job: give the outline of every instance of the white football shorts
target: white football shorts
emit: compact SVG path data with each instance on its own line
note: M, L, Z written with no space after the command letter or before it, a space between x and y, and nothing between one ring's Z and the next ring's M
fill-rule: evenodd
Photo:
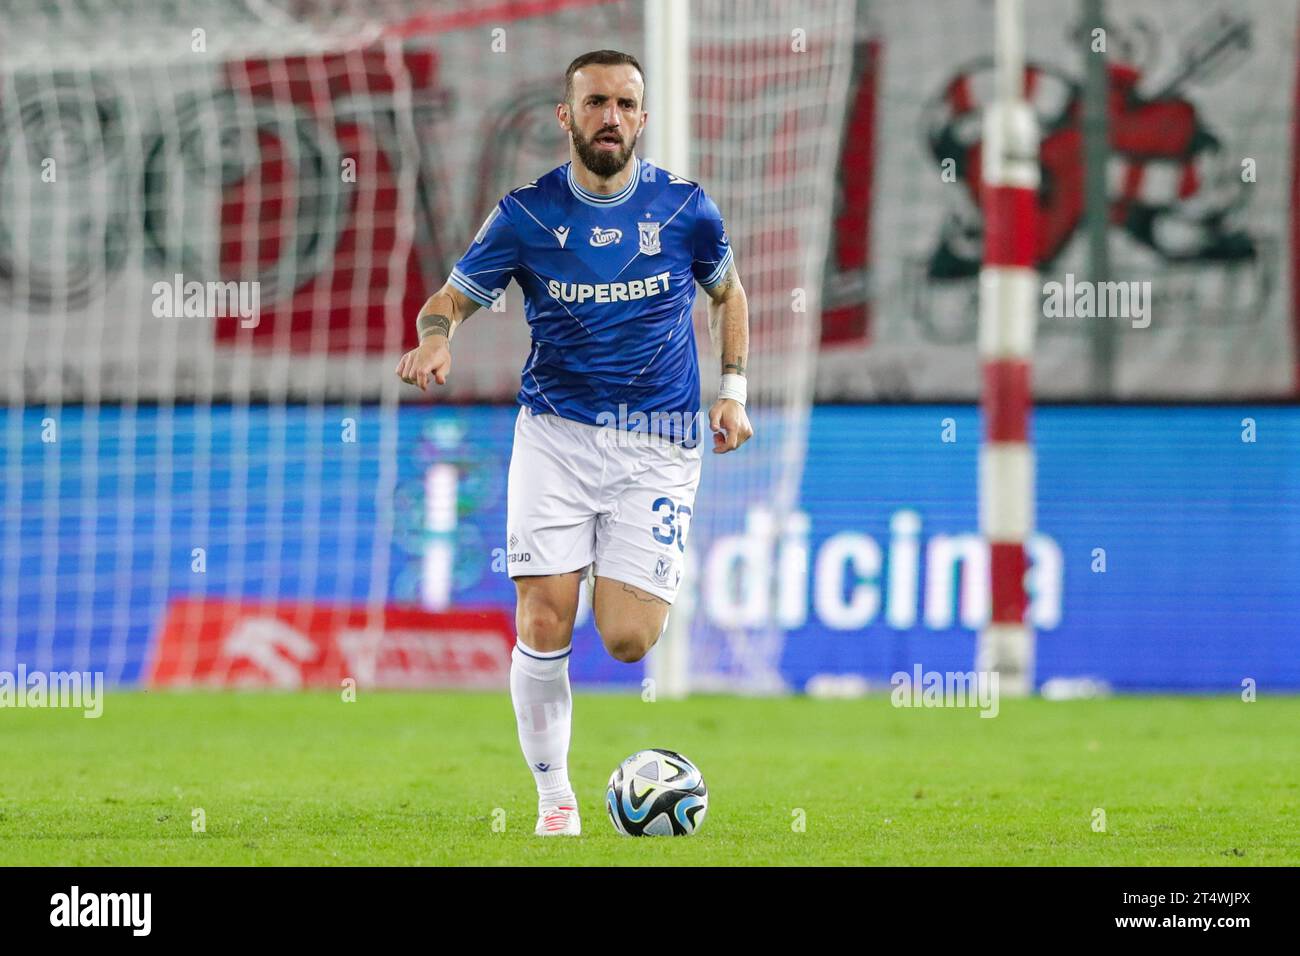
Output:
M569 573L594 564L595 575L631 584L672 604L680 584L682 562L700 476L703 442L692 448L612 427L598 427L521 407L515 426L508 485L507 546L509 577Z

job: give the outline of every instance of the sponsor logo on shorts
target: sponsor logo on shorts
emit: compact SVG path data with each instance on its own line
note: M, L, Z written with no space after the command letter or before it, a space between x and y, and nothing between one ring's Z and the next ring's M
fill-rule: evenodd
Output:
M666 585L673 568L674 562L669 558L665 556L658 557L654 571L654 579L661 585Z
M520 539L516 533L511 533L508 540L508 547L507 560L508 564L531 562L531 553L526 551L519 551Z

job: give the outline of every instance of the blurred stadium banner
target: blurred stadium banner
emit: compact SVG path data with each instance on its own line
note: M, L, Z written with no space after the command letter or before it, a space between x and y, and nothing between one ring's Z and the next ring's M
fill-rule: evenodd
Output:
M515 639L510 614L502 610L433 612L418 608L389 607L376 623L365 607L342 608L323 603L281 603L266 605L240 601L174 599L167 608L144 682L150 686L190 687L339 688L350 678L358 688L417 688L504 689L508 684L510 653Z
M1297 306L1293 270L1297 225L1295 132L1297 7L1294 3L1262 0L1191 5L1174 0L1106 4L1105 46L1110 153L1107 172L1112 280L1150 282L1150 327L1116 321L1116 363L1110 391L1098 393L1089 346L1090 323L1084 316L1040 320L1033 382L1038 399L1232 399L1292 396L1297 392ZM871 31L857 45L852 117L841 160L841 188L817 375L817 400L976 398L981 376L974 352L983 224L980 206L981 116L993 93L992 29L980 4L945 9L942 20L903 0L869 4ZM1042 180L1037 262L1045 283L1089 275L1084 231L1083 66L1079 53L1080 5L1071 0L1025 3L1026 92L1040 127Z
M22 627L0 645L0 669L102 670L111 683L201 684L236 677L275 686L275 678L223 648L247 623L286 638L285 679L337 687L349 657L339 634L422 631L442 622L476 633L472 645L502 649L498 634L511 634L514 593L505 573L505 475L515 415L509 406L401 410L395 531L389 540L372 520L380 469L379 408L359 412L360 442L340 449L310 482L312 450L344 409L327 407L323 429L310 408L254 408L244 454L258 460L274 442L286 460L285 488L253 479L242 494L216 493L204 533L206 566L196 574L192 549L200 476L180 473L170 483L149 470L135 477L136 515L128 522L105 506L100 527L113 544L98 554L87 548L75 505L54 522L37 515L21 523L18 573L5 578ZM1232 690L1247 676L1263 687L1300 689L1294 622L1300 619L1299 409L1265 406L1042 408L1036 414L1041 485L1054 490L1039 501L1038 532L1029 540L1029 618L1038 633L1038 680L1088 678L1119 689ZM749 503L741 529L686 553L696 565L694 597L701 621L728 634L762 633L775 624L784 640L774 665L783 686L799 690L821 675L855 675L880 684L919 661L936 670L968 670L989 607L974 493L979 411L970 405L820 407L814 410L800 504L776 538L763 502ZM613 661L602 649L585 603L580 609L570 672L577 683L639 685L643 671ZM481 609L469 615L386 611L366 616L372 580L367 558L378 547L386 553L385 599L400 609L424 606L427 592L445 587L449 607ZM459 474L455 521L436 536L427 532L423 494L431 471L451 463ZM90 487L70 467L58 486L61 497L110 502L125 476L104 474ZM82 461L88 446L77 425L83 410L65 409L64 462ZM136 427L148 434L166 414L186 429L202 409L140 409ZM241 466L218 445L210 484L229 489ZM28 411L26 461L40 461L39 410ZM304 519L284 522L270 541L267 518L278 509ZM1242 419L1253 419L1265 441L1242 443ZM946 444L935 438L949 418L960 440ZM437 643L420 640L412 653L436 657ZM73 607L85 617L50 615L49 606ZM45 556L55 549L65 555L52 576ZM397 677L436 673L414 663ZM121 411L104 409L101 420L114 426ZM99 585L87 588L89 567L99 567ZM428 561L434 549L450 564Z
M3 319L21 344L0 354L0 375L8 401L380 398L391 351L413 341L411 316L502 193L566 158L552 124L557 78L570 54L600 35L640 50L642 23L635 3L552 2L384 5L355 22L330 13L359 6L301 3L302 19L235 39L216 29L202 55L163 28L180 12L141 3L125 46L167 37L126 69L120 57L86 54L74 41L107 19L110 3L34 5L31 45L0 63ZM789 38L765 45L711 26L710 2L695 11L696 116L692 174L720 194L739 257L757 282L760 305L789 312L795 274L776 268L796 238L761 184L821 161L793 150L755 156L754 143L793 137L819 149L805 97L835 95L838 184L830 219L816 399L976 399L981 379L973 348L982 228L979 200L980 117L992 86L992 34L978 4L934 18L907 0L859 3L856 21L840 0L813 27L849 26L843 45L819 52L816 29L805 57L827 56L826 66L794 79L779 67ZM1035 360L1039 399L1254 399L1297 394L1296 303L1293 278L1297 13L1293 0L1239 0L1191 9L1181 0L1108 6L1109 181L1114 279L1151 281L1150 327L1121 329L1112 394L1095 393L1085 320L1044 321ZM1042 130L1043 220L1037 255L1045 281L1084 276L1082 88L1076 0L1027 3L1027 91ZM461 337L450 395L459 400L511 400L517 364L501 360L529 348L519 295L507 295L505 313L478 317L479 334ZM258 282L257 322L232 309L173 314L189 282ZM224 8L235 23L251 9L234 2L203 6ZM830 54L844 55L847 82L832 74ZM484 24L500 24L502 49L495 52Z

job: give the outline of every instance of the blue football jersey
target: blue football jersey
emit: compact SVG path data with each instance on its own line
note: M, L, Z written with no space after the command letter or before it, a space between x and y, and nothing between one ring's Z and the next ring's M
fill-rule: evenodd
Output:
M523 369L518 401L538 413L549 413L591 425L614 425L634 431L652 430L675 441L698 442L699 372L691 314L697 280L708 289L727 276L733 258L720 212L699 185L635 158L633 174L621 192L603 197L579 186L568 163L507 194L492 211L451 273L450 283L481 306L491 306L513 278L523 291L532 347Z

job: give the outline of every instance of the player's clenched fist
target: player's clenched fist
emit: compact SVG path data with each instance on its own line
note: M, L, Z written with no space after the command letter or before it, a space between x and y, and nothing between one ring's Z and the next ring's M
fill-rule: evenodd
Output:
M713 453L725 453L736 449L754 434L743 405L733 399L718 399L710 409L709 418L714 440Z
M445 384L451 367L451 356L448 339L440 335L433 335L423 340L419 346L403 355L397 366L396 373L405 383L417 385L421 390L427 390L427 385L431 377L439 385Z

